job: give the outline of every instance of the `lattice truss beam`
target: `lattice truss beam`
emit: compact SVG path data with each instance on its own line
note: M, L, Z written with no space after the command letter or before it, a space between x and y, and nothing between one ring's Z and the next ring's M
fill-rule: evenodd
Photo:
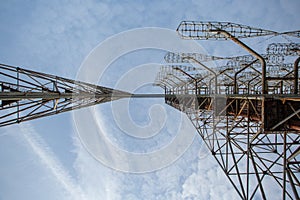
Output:
M114 100L123 97L130 96L130 94L125 92L120 91L87 83L64 78L48 74L33 71L11 66L0 64L0 127L21 122L52 115L72 110L94 105Z
M288 32L279 33L275 31L266 30L259 28L228 22L211 22L191 21L183 21L178 25L177 31L183 39L190 39L205 40L210 39L225 40L230 37L223 35L218 31L225 31L229 33L232 37L239 38L244 38L261 36L278 35L286 35L296 37L300 37L300 30Z
M166 103L187 114L202 139L236 190L241 199L270 199L281 194L283 199L299 199L300 191L300 112L299 79L300 44L295 42L283 43L268 43L265 53L257 53L238 39L247 37L270 36L299 37L299 31L286 32L282 33L232 23L216 22L204 22L182 21L177 30L179 35L184 39L201 39L231 40L240 45L252 54L246 55L225 57L205 55L195 52L167 52L164 58L166 62L158 74L155 84L164 88L166 95ZM266 91L263 90L263 65L265 65L265 78ZM213 61L217 65L210 65Z

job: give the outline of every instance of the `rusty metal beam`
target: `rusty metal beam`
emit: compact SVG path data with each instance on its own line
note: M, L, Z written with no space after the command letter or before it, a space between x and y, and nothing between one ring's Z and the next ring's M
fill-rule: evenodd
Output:
M294 94L298 94L298 87L299 71L299 67L300 57L298 57L295 62L294 65Z
M266 63L264 58L259 54L251 48L244 43L239 40L233 36L229 33L223 30L212 30L210 31L218 34L222 34L224 35L240 46L242 47L259 60L261 64L262 74L262 94L268 94L267 82L266 77Z

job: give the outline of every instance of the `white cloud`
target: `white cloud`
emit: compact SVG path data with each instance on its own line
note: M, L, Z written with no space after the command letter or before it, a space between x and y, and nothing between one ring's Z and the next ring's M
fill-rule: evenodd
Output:
M70 197L70 199L74 199L83 200L85 199L84 195L81 189L72 178L68 173L68 171L61 165L59 160L56 157L51 150L30 124L26 124L20 125L21 132L29 146L35 154L39 157L40 161L42 164L42 166L50 171L57 181Z
M122 199L119 189L120 183L119 179L122 177L122 174L115 171L104 166L96 160L89 154L78 140L77 138L74 138L74 142L76 143L76 149L77 157L74 163L74 166L77 172L78 179L78 183L84 192L88 200L96 200L101 199L106 200L117 200Z
M199 160L197 170L188 177L184 183L182 187L183 187L182 198L187 199L229 199L236 199L238 198L237 194L221 169L211 155L207 155L209 156Z
M117 173L115 174L118 180L118 186L119 190L114 190L124 199L151 199L155 200L192 199L228 199L238 199L237 193L232 187L215 160L209 155L207 150L202 149L199 141L195 141L188 151L177 161L171 165L165 168L152 173L136 174L127 174ZM205 154L208 156L203 156Z

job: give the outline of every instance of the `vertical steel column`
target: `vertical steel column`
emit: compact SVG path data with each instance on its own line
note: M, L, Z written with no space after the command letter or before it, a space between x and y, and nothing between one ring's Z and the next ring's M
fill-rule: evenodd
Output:
M283 155L283 178L282 176L283 184L283 189L282 196L283 194L282 198L283 200L287 199L285 197L287 196L285 195L286 189L286 173L288 169L287 166L287 143L286 145L287 141L287 134L285 130L283 140L284 140L283 143L283 152L284 150Z
M294 94L298 94L298 83L299 73L298 75L299 67L300 57L298 57L294 63Z

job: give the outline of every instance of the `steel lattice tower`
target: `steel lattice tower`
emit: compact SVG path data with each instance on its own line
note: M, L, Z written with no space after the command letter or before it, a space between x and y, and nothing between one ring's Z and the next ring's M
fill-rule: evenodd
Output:
M286 37L299 37L299 31L279 33L272 31L226 22L206 22L184 21L178 26L177 31L181 38L197 40L231 40L249 52L251 55L246 55L231 57L207 56L196 52L168 52L165 57L167 64L162 67L157 77L156 84L165 89L166 97L166 103L187 114L206 145L234 187L241 199L270 199L274 192L282 196L282 199L299 199L300 188L300 105L298 68L300 59L300 43L271 43L267 48L266 54L257 53L238 38L282 35ZM207 67L206 62L216 60L226 61L224 65L213 68Z
M300 191L300 112L299 77L300 47L299 43L270 43L265 54L258 53L239 40L240 38L281 35L291 37L300 37L300 31L296 31L280 33L227 22L206 22L182 21L177 30L182 39L207 40L231 40L248 51L250 55L224 57L203 55L196 52L168 52L165 57L167 65L162 67L154 84L165 89L165 94L133 94L100 86L6 65L0 64L0 127L98 104L123 98L135 98L164 97L166 103L187 114L203 141L234 187L241 199L270 199L272 193L281 191L282 199L299 199ZM224 65L212 69L204 63L216 60L226 61Z
M24 69L16 67L0 64L0 127L8 125L22 122L56 114L89 106L103 103L126 97L131 97L130 93L125 92L83 82L68 79L56 76Z

